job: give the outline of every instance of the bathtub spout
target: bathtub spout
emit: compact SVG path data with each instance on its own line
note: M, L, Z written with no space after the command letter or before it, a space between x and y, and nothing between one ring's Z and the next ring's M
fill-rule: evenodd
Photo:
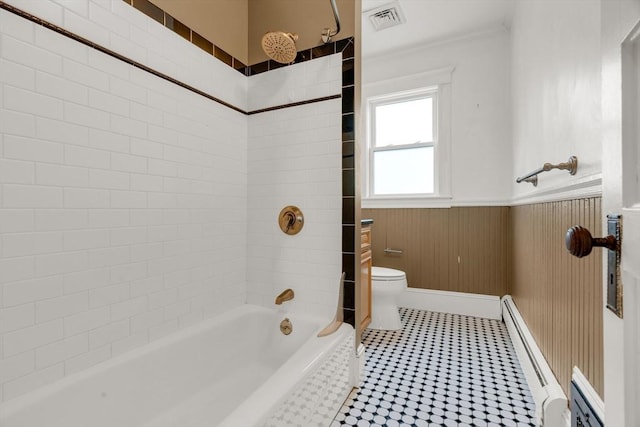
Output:
M294 298L294 291L291 289L287 289L281 293L276 297L275 302L276 305L281 305L283 302L291 300Z

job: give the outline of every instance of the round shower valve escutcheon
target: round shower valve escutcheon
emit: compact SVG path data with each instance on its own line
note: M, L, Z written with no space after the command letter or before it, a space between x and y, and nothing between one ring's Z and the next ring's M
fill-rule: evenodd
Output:
M285 206L280 212L278 218L278 222L280 227L283 232L289 235L294 235L299 233L303 227L304 223L304 217L302 211L296 206Z
M284 335L288 335L292 333L293 327L291 321L287 318L285 318L280 324L280 330Z

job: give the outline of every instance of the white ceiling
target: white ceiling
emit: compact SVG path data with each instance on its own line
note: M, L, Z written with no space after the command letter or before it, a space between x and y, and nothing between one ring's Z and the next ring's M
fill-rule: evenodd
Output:
M362 20L362 53L363 57L379 55L387 52L405 49L422 44L427 44L454 38L485 30L503 25L509 27L513 6L516 0L397 0L406 18L407 23L375 32L369 20L367 11L393 2L393 0L362 0L363 11Z

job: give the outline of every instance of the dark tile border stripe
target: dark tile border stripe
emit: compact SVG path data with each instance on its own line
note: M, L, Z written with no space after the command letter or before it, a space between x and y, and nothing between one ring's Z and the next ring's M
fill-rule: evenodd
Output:
M355 143L356 136L354 124L355 110L355 100L353 94L355 90L355 51L352 37L347 43L341 45L342 61L342 144L342 271L346 273L344 285L343 315L345 322L350 323L357 331L356 322L356 274L360 267L357 253L360 249L360 234L356 235L356 218L356 176Z
M244 75L247 75L247 66L243 63L201 35L148 0L122 0L127 4L133 7L159 23L178 34L185 39L238 71Z
M298 52L295 60L290 64L281 64L271 60L264 61L247 67L246 75L251 76L283 67L284 66L292 65L329 55L339 53L343 53L343 59L345 59L345 52L347 56L353 57L353 37L348 38L325 44L301 51Z
M335 94L337 95L332 95L318 98L286 104L254 110L247 113L248 115L252 115L277 110L309 104L319 102L341 98L341 94Z

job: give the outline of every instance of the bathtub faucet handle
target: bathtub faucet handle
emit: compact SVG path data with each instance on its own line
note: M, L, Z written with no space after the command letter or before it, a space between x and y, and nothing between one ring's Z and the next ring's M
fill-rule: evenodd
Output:
M294 291L291 289L286 289L276 297L275 302L276 305L281 305L283 302L291 300L294 298Z

